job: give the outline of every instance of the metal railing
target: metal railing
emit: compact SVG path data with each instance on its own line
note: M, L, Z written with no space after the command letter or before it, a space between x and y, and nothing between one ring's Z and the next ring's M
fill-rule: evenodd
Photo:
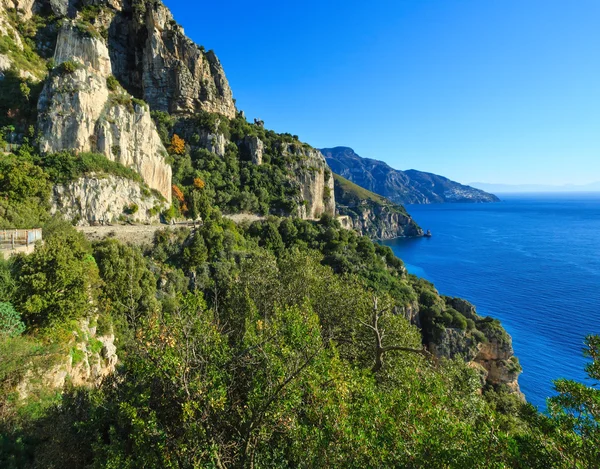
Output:
M23 230L0 230L0 249L14 249L19 246L28 246L32 245L37 241L42 240L42 228L37 229Z

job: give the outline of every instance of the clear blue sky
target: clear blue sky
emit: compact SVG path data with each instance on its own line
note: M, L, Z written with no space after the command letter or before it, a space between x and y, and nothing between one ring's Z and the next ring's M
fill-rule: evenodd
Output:
M261 117L270 129L299 135L301 139L316 147L349 146L362 156L384 160L397 169L416 169L438 173L462 182L547 183L586 183L600 180L600 0L423 0L367 1L339 0L193 2L189 0L165 0L192 40L218 53L240 108L250 118Z

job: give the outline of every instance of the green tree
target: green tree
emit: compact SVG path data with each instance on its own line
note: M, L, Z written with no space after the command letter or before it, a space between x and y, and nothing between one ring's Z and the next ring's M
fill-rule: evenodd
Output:
M35 252L28 256L22 256L17 260L18 286L15 296L15 306L21 311L28 326L47 326L54 323L83 317L91 313L94 307L99 285L98 270L88 244L83 235L72 228L58 230L45 240L44 244L37 246Z
M559 395L548 399L548 409L551 421L555 426L555 436L560 453L567 460L570 467L583 468L599 467L600 455L600 388L600 336L596 335L586 337L584 355L592 360L586 366L586 372L591 382L586 384L566 379L560 379L554 382L555 389Z
M106 240L94 245L94 257L98 266L100 275L104 283L101 295L101 303L105 311L116 319L125 318L131 328L138 329L142 317L146 317L157 309L156 292L156 279L150 271L144 258L139 248L123 244L115 240Z

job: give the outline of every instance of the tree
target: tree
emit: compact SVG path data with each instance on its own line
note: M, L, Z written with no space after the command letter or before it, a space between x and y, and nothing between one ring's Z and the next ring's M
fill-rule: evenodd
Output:
M135 329L139 326L141 318L149 315L157 309L156 294L156 280L148 268L146 262L139 248L122 244L115 240L106 240L94 245L94 257L98 266L101 278L104 282L101 297L101 302L106 312L110 314L115 318L124 317L131 328Z
M560 394L548 399L548 408L552 423L555 425L555 435L560 453L568 462L569 467L582 468L588 468L597 467L600 460L600 388L600 335L591 335L586 338L585 343L584 356L591 358L591 362L586 365L586 372L592 383L588 385L567 379L560 379L554 382L555 390Z
M21 256L17 261L17 272L18 286L15 296L15 306L21 311L28 326L48 326L54 323L84 317L94 309L99 285L98 269L87 242L82 234L70 227L56 232L45 240L44 244L37 246L35 252L28 256Z
M185 141L180 137L176 134L174 134L171 140L171 143L168 149L169 153L172 154L181 155L185 154Z

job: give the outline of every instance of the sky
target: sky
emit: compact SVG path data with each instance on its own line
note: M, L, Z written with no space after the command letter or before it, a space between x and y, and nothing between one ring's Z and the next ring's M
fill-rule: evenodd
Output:
M416 169L440 174L460 182L578 184L600 181L600 0L338 0L193 2L189 0L164 0L192 40L216 52L225 70L239 109L244 110L248 119L260 117L271 130L295 134L314 147L350 146L361 156L382 160L398 169Z

